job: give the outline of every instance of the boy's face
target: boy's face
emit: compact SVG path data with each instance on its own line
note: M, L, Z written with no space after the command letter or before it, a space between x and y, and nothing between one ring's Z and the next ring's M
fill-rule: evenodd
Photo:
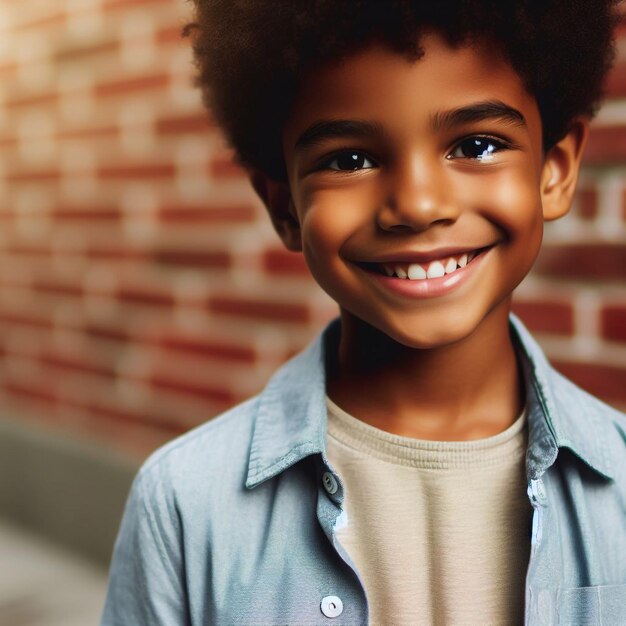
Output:
M449 344L467 336L496 311L508 313L511 293L529 271L540 248L544 220L559 217L570 205L551 196L558 179L577 167L579 155L543 159L542 128L537 104L513 69L487 46L451 48L435 34L422 39L425 56L415 63L377 43L339 63L318 68L304 82L284 131L283 144L288 171L291 219L285 220L276 206L268 206L289 248L302 249L312 274L323 289L339 304L344 318L358 317L402 344L420 349ZM397 266L415 280L385 274Z

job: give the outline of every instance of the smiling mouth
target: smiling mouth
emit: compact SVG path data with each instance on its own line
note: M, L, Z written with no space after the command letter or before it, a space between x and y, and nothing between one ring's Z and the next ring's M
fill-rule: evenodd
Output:
M426 263L395 262L382 263L368 262L358 263L359 266L367 271L385 275L392 278L396 278L412 280L422 280L442 277L463 268L472 262L474 259L493 247L494 246L488 246L460 255L446 257L430 261Z

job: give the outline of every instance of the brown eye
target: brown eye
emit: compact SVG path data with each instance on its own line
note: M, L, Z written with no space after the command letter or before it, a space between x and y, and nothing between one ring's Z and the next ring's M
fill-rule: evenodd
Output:
M345 151L335 155L332 159L326 161L323 167L330 169L342 171L351 171L364 169L368 169L373 166L372 161L361 152L353 151Z
M484 137L470 137L459 143L451 154L450 158L465 158L483 161L491 160L496 152L506 147L505 144L492 138Z

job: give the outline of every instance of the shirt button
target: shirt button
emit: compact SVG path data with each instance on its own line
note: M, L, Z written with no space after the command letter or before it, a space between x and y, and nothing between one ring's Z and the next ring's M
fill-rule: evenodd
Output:
M338 485L337 481L333 475L329 472L324 472L322 479L323 485L325 489L328 493L332 495L336 493L338 489Z
M339 616L343 611L343 605L342 601L339 597L335 596L327 596L322 599L321 604L321 610L323 614L327 617L332 618Z

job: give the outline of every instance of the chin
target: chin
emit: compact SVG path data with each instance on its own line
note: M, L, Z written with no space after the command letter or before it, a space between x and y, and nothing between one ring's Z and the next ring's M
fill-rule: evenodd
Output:
M426 320L422 319L412 320L404 323L390 321L386 323L374 324L377 329L395 342L409 348L423 350L441 348L459 342L471 335L474 329L467 319L459 320L458 318L446 321L445 317L440 316L435 320Z
M446 347L464 339L467 335L451 332L448 330L432 330L429 332L422 330L417 332L387 333L390 338L400 344L413 349L426 350Z

